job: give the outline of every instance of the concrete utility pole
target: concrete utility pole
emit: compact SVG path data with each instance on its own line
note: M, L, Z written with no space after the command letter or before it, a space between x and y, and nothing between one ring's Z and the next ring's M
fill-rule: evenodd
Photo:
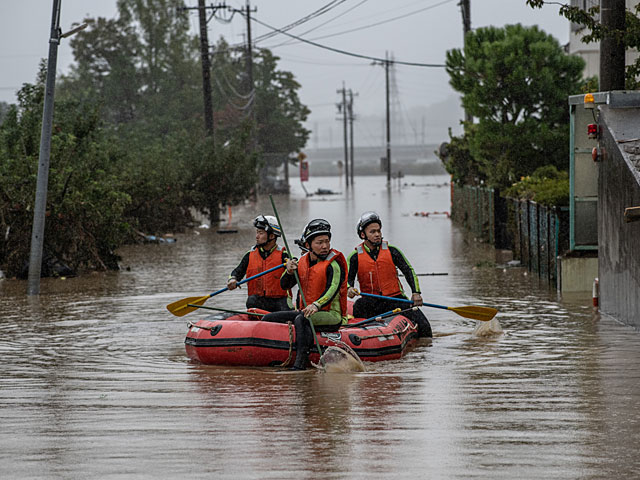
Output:
M60 28L60 20L61 0L54 0L50 33L47 72L39 154L39 161L33 222L28 277L28 295L38 295L40 291L40 282L44 237L50 155L51 139L54 105L54 98L58 47L61 35Z
M601 0L600 7L601 22L604 29L604 34L600 44L600 66L599 70L600 84L600 91L620 90L624 90L625 86L625 45L621 38L626 28L625 14L626 12L625 0Z
M354 95L351 89L349 89L348 115L349 120L350 140L350 166L349 170L350 174L350 181L352 187L354 184L354 151L353 128L354 115L353 112L353 99Z
M257 12L257 7L251 10L249 0L247 0L246 5L247 36L247 64L248 86L248 94L251 94L254 88L253 70L252 51L251 21L251 12ZM251 110L253 113L253 104ZM254 103L255 97L252 103Z
M386 158L387 180L387 188L390 188L391 182L391 143L390 120L390 99L389 76L390 60L389 62L388 51L385 54L385 81L386 103Z
M339 114L342 113L343 127L344 149L345 185L349 188L349 157L347 129L348 114L348 110L346 98L346 89L343 81L343 85L342 89L337 90L337 93L342 95L342 99L341 103L337 104Z
M211 66L209 52L208 36L206 12L205 0L198 0L198 6L200 33L201 59L202 69L203 91L205 128L207 135L213 137L214 133L213 108L212 101L211 74Z
M460 3L462 16L463 28L463 45L466 46L466 39L467 33L471 30L470 5L470 0L461 0ZM465 110L465 121L469 123L473 123L473 117Z
M38 295L40 291L40 281L43 251L48 183L54 103L55 86L57 62L57 53L60 40L70 36L87 27L87 25L83 24L63 34L60 29L60 22L61 0L53 0L53 7L50 34L46 83L41 132L38 170L30 254L28 277L28 295Z

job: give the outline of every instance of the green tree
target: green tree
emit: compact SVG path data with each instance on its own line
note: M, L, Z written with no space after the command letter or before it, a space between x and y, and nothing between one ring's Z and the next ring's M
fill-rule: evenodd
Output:
M499 188L508 186L521 177L528 175L540 166L551 164L560 169L567 169L568 118L567 95L579 93L584 62L579 57L567 56L554 38L535 27L524 27L518 24L502 28L490 27L480 28L467 34L464 50L456 49L447 52L446 67L452 87L461 93L464 108L478 120L472 129L466 129L466 140L471 155L479 165L478 170L490 186Z
M1 125L9 110L10 105L8 103L4 102L0 102L0 123Z
M122 214L130 200L117 176L117 162L110 144L101 133L101 121L97 110L77 101L56 101L51 147L48 196L46 210L44 253L65 262L75 270L117 268L117 257L114 250L128 237L129 227ZM38 166L40 133L46 73L43 62L35 85L25 84L18 94L18 105L12 106L0 128L0 228L4 235L0 239L0 267L11 276L19 275L28 260Z
M293 73L276 69L279 58L275 56L268 50L263 49L256 55L255 68L256 74L255 78L256 100L256 118L258 126L258 142L264 152L277 153L289 153L301 150L306 145L310 132L301 125L308 117L310 110L300 102L297 92L301 85L295 80Z
M625 11L625 31L608 31L599 21L600 6L596 5L587 9L582 8L576 5L566 4L560 4L559 14L574 23L584 26L590 32L581 38L583 43L599 42L606 35L610 34L614 36L621 37L627 50L632 49L640 50L640 3ZM640 56L632 63L626 66L625 79L626 88L630 90L636 90L640 88ZM526 0L527 4L533 8L541 8L546 4L559 4L555 1L537 0Z

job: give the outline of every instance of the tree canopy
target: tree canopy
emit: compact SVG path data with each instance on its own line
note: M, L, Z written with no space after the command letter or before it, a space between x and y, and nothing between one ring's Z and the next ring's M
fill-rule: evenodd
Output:
M478 120L473 124L465 124L465 135L456 141L453 152L461 158L449 158L449 170L458 175L454 180L459 181L468 176L469 169L461 173L459 166L469 164L469 156L477 165L474 172L476 182L485 182L493 187L502 188L510 185L519 178L529 175L540 166L553 165L562 170L568 169L568 119L567 96L579 92L584 61L578 57L566 55L556 39L535 27L527 27L517 24L500 28L490 26L467 33L464 50L456 49L447 52L446 67L452 87L461 93L463 106L467 112ZM453 164L457 162L457 171L452 171Z
M310 111L298 99L299 86L292 73L278 69L278 58L265 49L255 53L255 91L247 92L245 52L229 48L223 38L215 48L212 65L214 97L215 138L208 137L204 128L202 101L202 75L198 38L189 32L189 19L182 0L118 0L118 14L114 19L86 18L89 27L71 38L75 63L70 73L57 81L44 250L75 268L117 268L116 248L136 237L136 233L159 234L176 231L193 224L192 212L200 211L217 220L222 206L241 202L254 193L261 151L290 154L305 146L309 132L301 125ZM43 63L34 85L26 84L18 94L20 104L1 109L0 141L0 228L7 234L0 238L0 268L15 276L28 259L46 71Z

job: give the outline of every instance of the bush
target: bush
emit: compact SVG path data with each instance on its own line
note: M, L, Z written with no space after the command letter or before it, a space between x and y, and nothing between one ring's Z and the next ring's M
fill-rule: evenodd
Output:
M568 206L570 189L568 172L560 171L554 166L549 165L536 169L531 176L522 177L520 181L514 184L503 192L501 196L515 198L522 200L532 200L542 205L549 206Z

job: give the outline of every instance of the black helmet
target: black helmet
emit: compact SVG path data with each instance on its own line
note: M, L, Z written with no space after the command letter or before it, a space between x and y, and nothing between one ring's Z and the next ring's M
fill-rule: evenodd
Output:
M307 224L304 229L301 239L304 245L315 237L319 235L328 235L331 239L331 227L329 223L323 219L314 219Z
M281 229L275 217L271 216L258 215L253 222L254 227L259 229L264 230L269 234L273 234L277 237L281 237Z
M357 233L359 237L363 233L365 228L369 225L373 223L377 223L382 226L381 220L377 213L371 211L367 211L362 214L358 222L357 227Z

